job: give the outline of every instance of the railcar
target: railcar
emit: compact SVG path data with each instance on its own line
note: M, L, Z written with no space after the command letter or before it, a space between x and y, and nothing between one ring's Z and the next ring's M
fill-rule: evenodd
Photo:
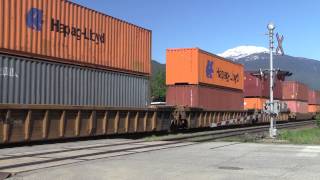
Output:
M222 110L216 111L197 108L170 106L160 106L145 108L123 108L90 106L30 105L0 105L0 144L25 143L41 141L46 142L46 141L97 136L118 135L145 133L151 133L169 131L176 131L180 129L187 129L208 128L265 123L269 122L269 118L266 114L256 111L234 111ZM289 115L284 113L279 116L280 120L287 122Z

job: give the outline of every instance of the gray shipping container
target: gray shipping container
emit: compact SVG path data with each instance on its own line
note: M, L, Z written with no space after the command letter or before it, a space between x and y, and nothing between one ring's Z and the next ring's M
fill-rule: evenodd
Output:
M39 60L5 55L0 53L0 104L35 104L58 105L73 105L96 106L125 107L146 107L149 102L150 90L148 77L94 69L65 64L48 62Z

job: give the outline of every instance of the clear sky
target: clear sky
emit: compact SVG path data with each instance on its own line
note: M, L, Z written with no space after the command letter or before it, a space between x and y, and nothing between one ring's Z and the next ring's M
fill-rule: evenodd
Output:
M268 22L272 20L276 25L276 31L284 35L285 37L283 44L286 54L294 56L309 58L320 60L320 1L316 0L71 0L74 2L146 28L152 30L153 34L152 53L152 58L160 62L165 62L165 48L192 47L197 47L213 53L220 53L231 48L242 45L268 46L267 36L263 35L267 32L266 26Z

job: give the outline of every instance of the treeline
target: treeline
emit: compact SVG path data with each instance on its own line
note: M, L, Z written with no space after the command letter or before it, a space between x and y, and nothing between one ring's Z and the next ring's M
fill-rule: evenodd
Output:
M158 71L152 76L151 81L151 97L153 102L165 102L166 89L165 78L165 72L163 71Z

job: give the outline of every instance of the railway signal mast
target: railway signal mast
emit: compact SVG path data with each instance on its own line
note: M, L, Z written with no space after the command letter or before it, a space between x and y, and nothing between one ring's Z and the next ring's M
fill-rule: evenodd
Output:
M270 67L269 71L270 75L270 99L268 104L268 112L270 115L270 126L269 133L271 138L275 138L277 134L276 123L275 119L278 113L278 105L279 107L278 101L276 102L275 103L273 95L274 83L274 79L275 73L277 73L273 66L273 60L274 40L274 33L275 25L271 22L270 22L267 27L269 32L269 41L270 61ZM276 54L279 55L284 55L284 52L282 46L283 36L280 37L277 32L276 36L278 42L278 46L276 50Z
M267 27L269 31L269 43L270 61L270 82L270 99L269 103L270 109L269 107L270 113L270 126L269 133L271 138L274 138L276 135L276 128L274 120L275 120L274 114L274 110L273 87L273 74L274 70L273 65L273 58L274 40L273 40L275 25L271 22L270 22Z

